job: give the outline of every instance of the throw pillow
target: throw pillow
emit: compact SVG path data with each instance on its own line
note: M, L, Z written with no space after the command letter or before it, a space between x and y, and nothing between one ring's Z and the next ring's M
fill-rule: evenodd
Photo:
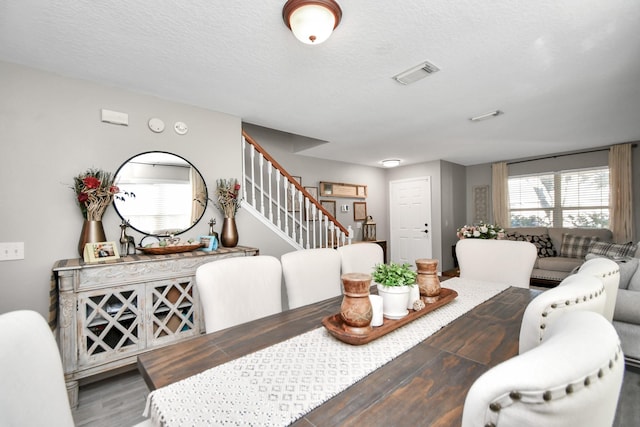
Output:
M535 245L537 249L537 253L539 258L550 257L555 257L557 254L552 242L548 234L536 235L523 235L516 232L514 233L506 233L506 240L522 241L526 241L531 243Z
M613 259L618 258L633 257L637 249L637 246L631 242L624 244L619 244L595 241L589 246L588 252L593 254L600 255Z
M563 233L563 238L560 253L560 257L577 258L584 258L588 251L592 241L599 241L599 237L585 236L575 236L567 233Z
M631 257L613 259L609 257L606 257L591 253L590 253L585 256L585 260L587 261L594 258L601 257L612 259L614 261L618 264L620 270L619 289L627 289L632 278L635 274L638 268L640 261L640 259Z

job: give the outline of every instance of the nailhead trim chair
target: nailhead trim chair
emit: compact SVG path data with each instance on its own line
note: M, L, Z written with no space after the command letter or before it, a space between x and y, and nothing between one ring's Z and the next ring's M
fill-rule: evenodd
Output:
M600 314L589 311L575 311L564 314L560 320L550 325L540 345L492 368L477 379L467 394L463 410L462 427L513 427L566 426L599 427L612 425L622 384L624 369L624 360L618 337L612 325Z

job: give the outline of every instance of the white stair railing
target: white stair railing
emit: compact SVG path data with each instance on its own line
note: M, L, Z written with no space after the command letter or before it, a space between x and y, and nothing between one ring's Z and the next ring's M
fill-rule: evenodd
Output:
M252 212L261 216L262 221L277 231L295 247L302 249L343 246L351 243L353 231L350 226L345 228L323 207L255 141L243 131L243 175L244 179L243 192L244 201L252 207Z

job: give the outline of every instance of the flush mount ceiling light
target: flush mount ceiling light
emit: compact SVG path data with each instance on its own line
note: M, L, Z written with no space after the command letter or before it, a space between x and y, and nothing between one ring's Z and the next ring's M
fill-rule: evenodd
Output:
M338 4L333 0L288 0L283 8L283 18L286 25L290 28L297 39L306 44L320 44L329 38L332 32L340 23L342 12Z
M401 161L398 159L386 159L381 162L383 166L388 168L395 167L399 165Z
M489 112L478 116L472 117L468 120L474 121L478 121L498 116L499 115L504 114L503 112L499 110L494 110L496 111Z

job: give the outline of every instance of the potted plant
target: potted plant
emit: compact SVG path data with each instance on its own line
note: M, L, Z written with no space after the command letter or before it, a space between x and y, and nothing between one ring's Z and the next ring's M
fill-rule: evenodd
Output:
M411 289L416 283L417 273L411 269L411 265L407 263L401 265L392 262L388 264L376 264L372 277L377 284L378 293L383 299L383 316L390 319L398 319L408 315L407 307Z

